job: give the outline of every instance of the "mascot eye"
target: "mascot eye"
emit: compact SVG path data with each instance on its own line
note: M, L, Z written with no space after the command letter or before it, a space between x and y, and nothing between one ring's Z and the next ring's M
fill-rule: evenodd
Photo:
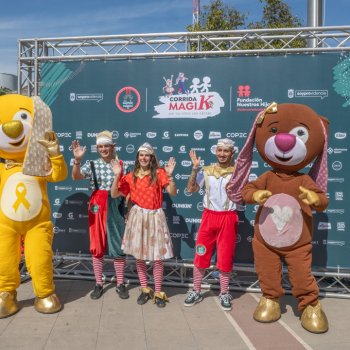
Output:
M276 127L272 127L270 130L271 132L275 134L276 132L277 134L278 129Z
M23 122L27 124L32 122L32 118L30 112L22 109L23 110L20 110L14 115L13 120L15 120Z
M293 128L289 133L294 135L298 138L302 140L305 144L309 137L309 132L307 128L305 127L300 126L300 127Z

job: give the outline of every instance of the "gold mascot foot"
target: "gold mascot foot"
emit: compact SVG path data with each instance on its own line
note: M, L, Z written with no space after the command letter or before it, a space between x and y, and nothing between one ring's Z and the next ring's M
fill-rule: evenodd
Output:
M281 312L280 307L279 300L278 298L272 299L268 299L264 297L261 297L261 298L258 305L255 310L254 313L253 317L256 321L265 323L274 322L278 320L281 316Z
M310 332L315 333L324 333L328 331L328 321L326 315L322 309L321 302L320 304L319 300L316 306L308 305L304 310L301 317L301 324L303 328Z
M37 311L41 313L48 314L55 313L61 310L62 307L60 302L56 294L51 295L44 298L38 298L38 297L35 299L34 306L36 310Z
M19 309L19 304L18 306L16 295L17 297L17 293L16 291L12 291L10 292L0 292L0 319L3 318L10 316L16 313Z

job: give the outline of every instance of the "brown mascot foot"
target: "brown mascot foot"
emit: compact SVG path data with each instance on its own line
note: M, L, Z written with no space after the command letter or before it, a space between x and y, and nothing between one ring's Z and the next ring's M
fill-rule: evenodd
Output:
M328 331L328 321L326 315L322 309L321 302L320 304L319 300L316 306L308 305L304 310L301 317L301 324L303 328L310 332L315 333L324 333Z
M34 304L36 311L47 314L55 313L61 310L62 308L61 304L56 294L51 295L44 298L40 298L36 297Z
M280 307L279 300L278 298L272 299L268 299L264 297L261 297L261 298L258 305L255 310L254 313L253 317L256 321L265 323L274 322L278 320L281 316L281 312Z
M17 292L16 291L6 292L2 291L4 292L0 292L0 319L3 318L10 316L16 313L19 309L16 296L17 296Z

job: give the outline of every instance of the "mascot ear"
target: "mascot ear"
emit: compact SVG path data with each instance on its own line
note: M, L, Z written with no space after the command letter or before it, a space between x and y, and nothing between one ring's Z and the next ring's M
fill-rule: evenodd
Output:
M45 131L52 131L52 114L50 108L37 96L33 96L34 109L33 124L23 166L23 174L34 176L47 176L51 174L52 170L51 163L46 149L38 143L38 140L45 138Z
M323 192L327 193L328 173L327 161L328 155L328 132L329 122L327 118L321 116L320 121L322 128L324 136L324 145L322 151L315 160L313 165L309 172L309 176L313 179Z
M243 203L241 192L243 188L247 183L249 178L249 175L253 157L253 150L257 126L260 126L263 122L266 114L275 113L277 112L278 106L276 102L272 102L266 109L260 112L257 116L255 120L252 128L249 134L245 144L239 154L235 164L235 169L228 184L227 183L226 190L227 194L230 200L234 202L239 204Z
M235 163L235 168L230 180L226 187L226 191L228 196L230 200L236 203L243 203L241 192L244 186L247 184L249 176L252 161L253 157L253 150L257 125L257 123L261 116L262 112L260 112L257 117L249 134L245 144L241 150L239 154Z

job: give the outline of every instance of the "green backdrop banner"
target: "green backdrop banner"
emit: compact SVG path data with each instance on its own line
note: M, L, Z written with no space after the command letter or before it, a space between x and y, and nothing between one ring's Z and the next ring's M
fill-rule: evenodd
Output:
M328 191L330 202L327 211L315 215L313 244L314 248L313 266L350 268L347 211L349 207L349 199L344 189L350 178L350 165L346 161L348 150L350 83L350 58L339 54L321 54L317 55L300 55L191 59L155 59L82 62L46 63L41 66L42 72L41 96L50 106L53 112L54 126L67 162L72 165L71 141L77 139L87 147L86 160L96 158L95 137L97 132L107 129L112 131L119 157L133 167L137 148L144 142L149 142L155 147L161 166L173 155L177 163L174 175L178 190L177 197L164 196L163 207L166 213L173 240L176 256L180 259L193 259L194 247L203 207L202 193L188 194L185 189L192 166L187 152L193 147L206 165L215 162L215 145L218 138L227 137L235 140L238 152L244 143L256 114L272 101L280 103L300 103L308 105L330 120L329 145L329 176ZM55 227L54 250L70 253L88 253L87 203L90 194L87 181L74 182L69 178L66 182L50 186ZM240 212L239 234L237 239L236 262L249 264L253 261L251 245L253 230L252 226L257 206L248 206L245 212ZM269 168L255 152L250 179L254 179Z

